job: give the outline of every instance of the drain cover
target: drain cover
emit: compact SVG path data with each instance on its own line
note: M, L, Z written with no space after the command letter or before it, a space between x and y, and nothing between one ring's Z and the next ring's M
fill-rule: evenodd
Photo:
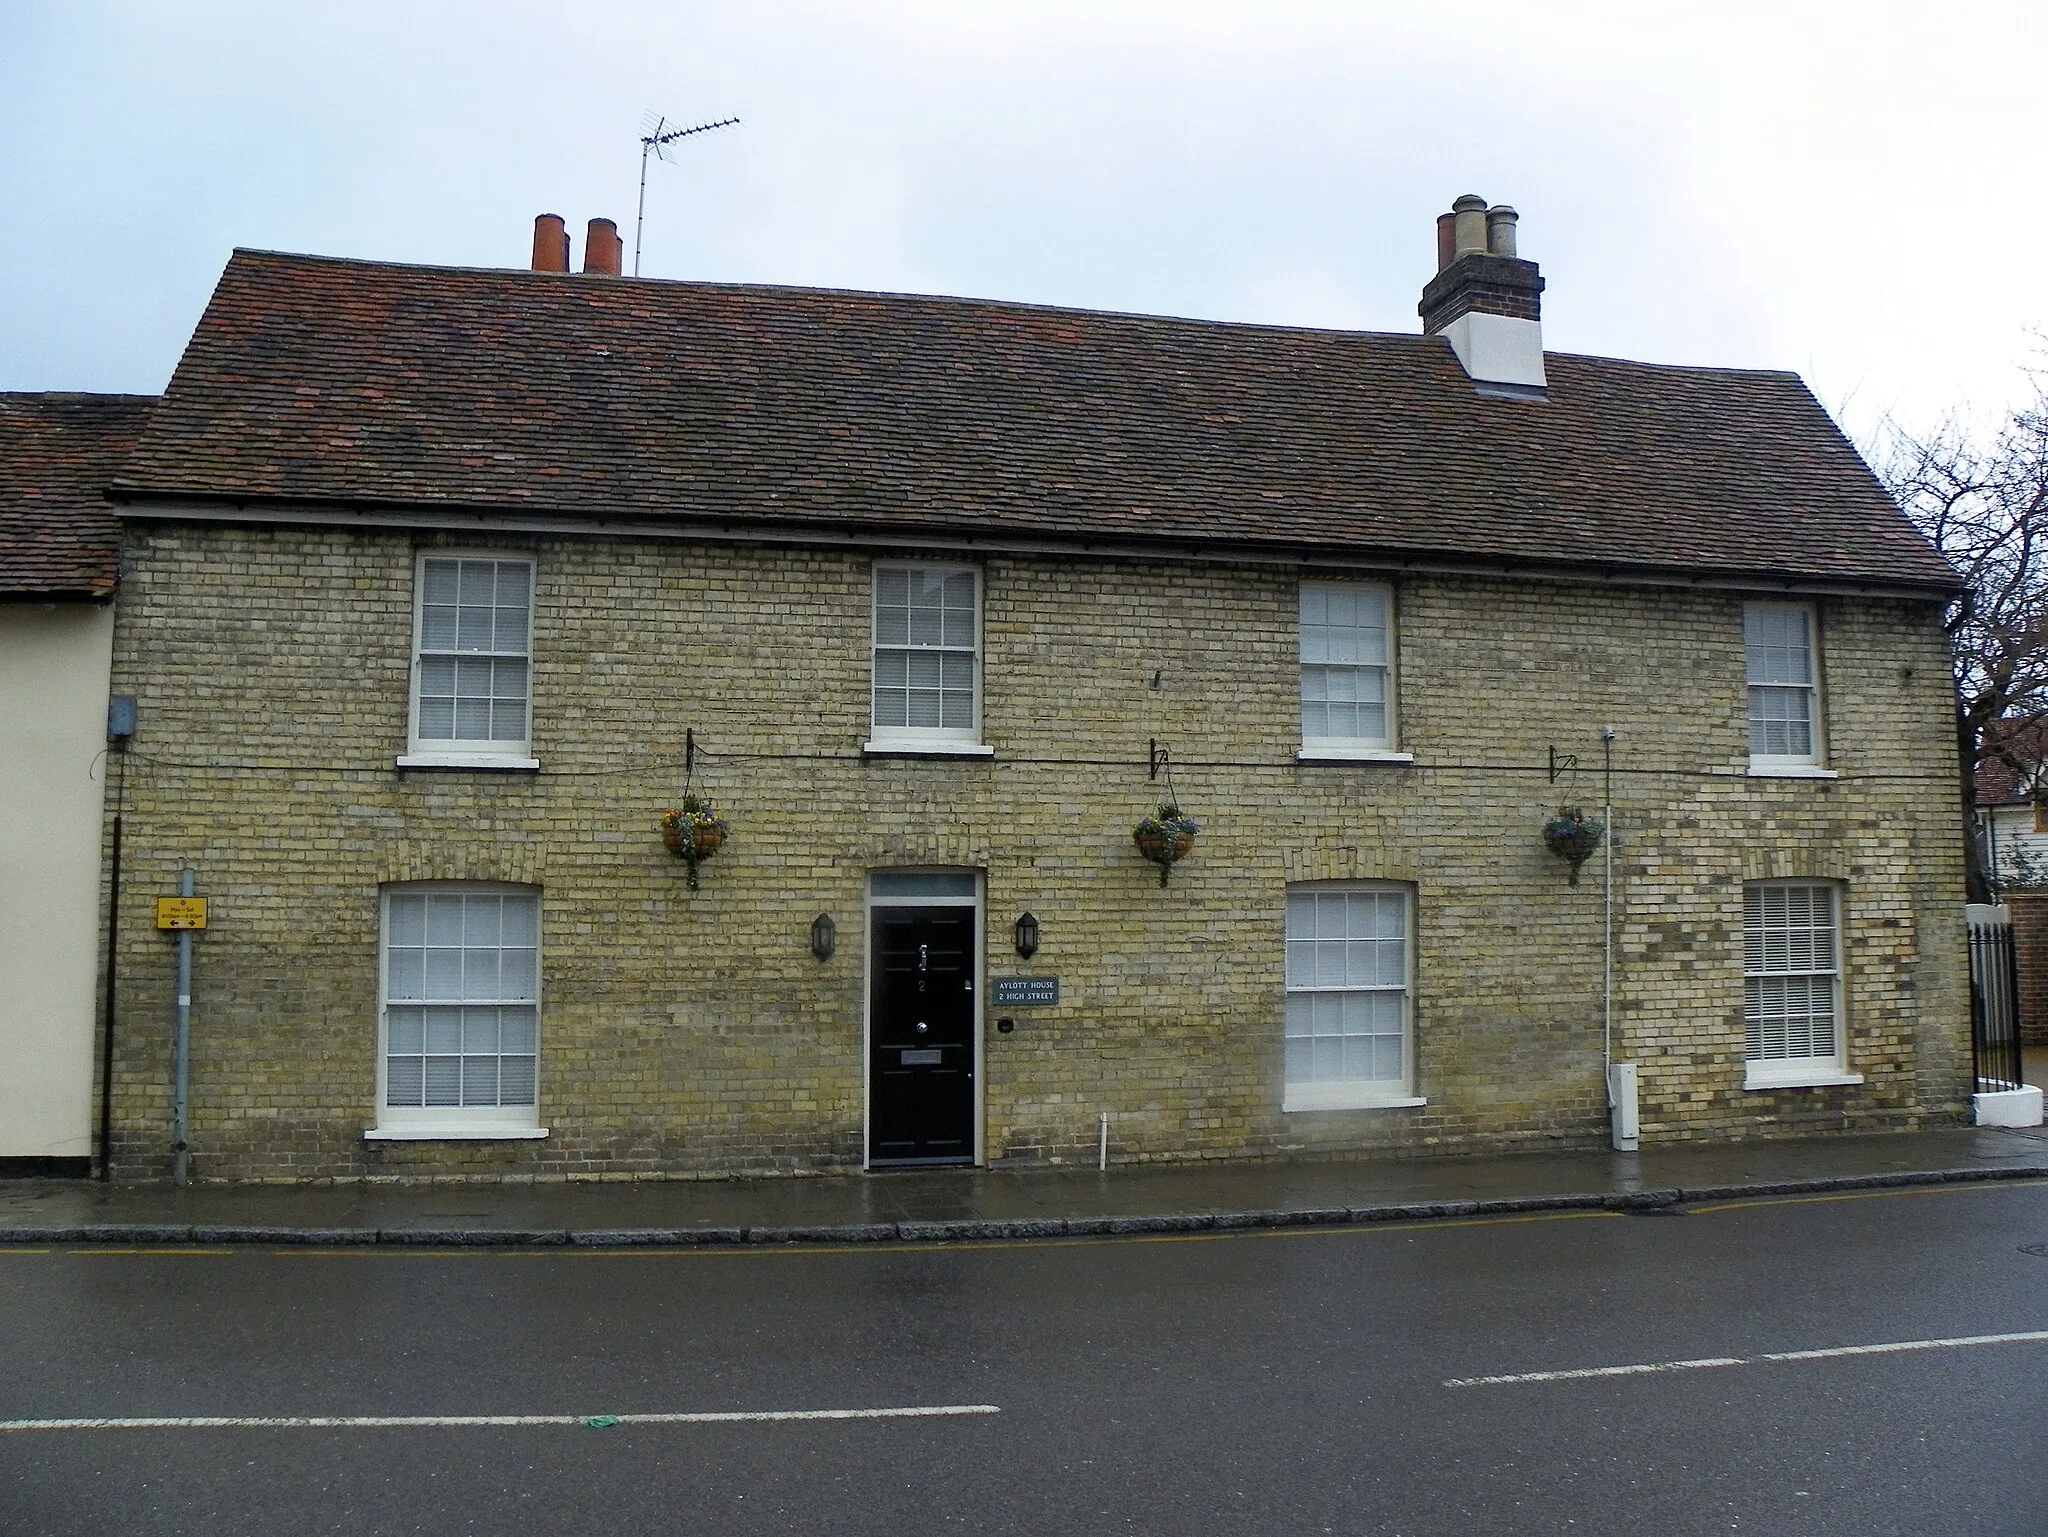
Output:
M2020 1246L2020 1252L2039 1257L2048 1258L2048 1242Z

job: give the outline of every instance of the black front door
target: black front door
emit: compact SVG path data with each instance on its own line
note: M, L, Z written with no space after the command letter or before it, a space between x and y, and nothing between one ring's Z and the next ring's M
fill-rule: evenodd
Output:
M869 1163L972 1163L974 1151L975 908L934 906L871 908L871 1031Z

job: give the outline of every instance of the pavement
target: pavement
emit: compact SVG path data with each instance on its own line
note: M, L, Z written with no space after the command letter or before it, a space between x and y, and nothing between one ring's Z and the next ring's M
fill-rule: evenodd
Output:
M591 1246L975 1241L1377 1222L1582 1208L1633 1209L1783 1194L2048 1176L2048 1129L1954 1128L1910 1132L1648 1146L1633 1155L1601 1150L1468 1156L1113 1166L1109 1169L940 1170L705 1180L388 1182L308 1184L120 1184L32 1179L0 1181L0 1244L151 1244Z

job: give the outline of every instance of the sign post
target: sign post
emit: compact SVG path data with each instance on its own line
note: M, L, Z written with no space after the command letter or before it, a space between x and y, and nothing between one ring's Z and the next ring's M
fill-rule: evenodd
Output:
M157 899L157 928L176 932L177 960L173 1104L174 1140L174 1179L179 1186L189 1182L189 1099L190 1029L192 994L192 933L207 926L207 899L196 897L196 873L186 868L179 875L179 897Z

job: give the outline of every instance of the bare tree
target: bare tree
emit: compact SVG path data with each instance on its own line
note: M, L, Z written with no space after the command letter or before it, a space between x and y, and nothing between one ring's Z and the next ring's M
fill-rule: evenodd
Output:
M2012 413L1994 433L1975 433L1954 422L1924 438L1892 426L1873 460L1879 475L1905 512L1960 571L1967 588L1947 612L1957 699L1957 734L1970 853L1970 900L1990 901L1988 871L1973 812L1978 768L1988 754L2000 756L2027 783L2038 777L2048 711L2048 391Z

